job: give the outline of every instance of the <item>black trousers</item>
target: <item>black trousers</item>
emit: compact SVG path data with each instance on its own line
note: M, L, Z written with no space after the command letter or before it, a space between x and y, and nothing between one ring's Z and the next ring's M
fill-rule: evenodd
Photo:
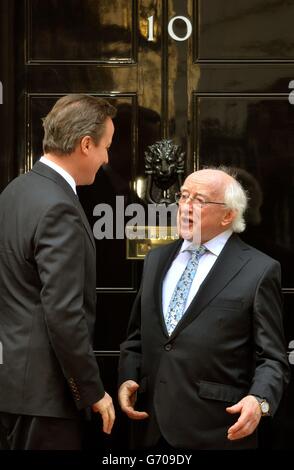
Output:
M21 415L0 412L0 450L80 450L82 445L82 437L83 425L82 420L66 419L58 418Z

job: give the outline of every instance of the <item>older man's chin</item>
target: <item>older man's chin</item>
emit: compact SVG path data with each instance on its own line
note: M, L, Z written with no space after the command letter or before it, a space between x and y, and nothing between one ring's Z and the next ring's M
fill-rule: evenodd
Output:
M181 230L180 232L180 236L182 239L187 240L189 241L193 239L193 233L189 231L187 231Z
M192 229L184 228L180 227L179 232L180 237L185 240L190 241L194 241L192 242L196 245L200 245L201 241L201 231L198 229L190 230Z

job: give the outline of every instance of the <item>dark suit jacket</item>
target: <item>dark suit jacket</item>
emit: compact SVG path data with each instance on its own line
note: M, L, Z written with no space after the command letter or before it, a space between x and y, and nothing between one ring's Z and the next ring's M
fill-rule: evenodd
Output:
M91 230L82 208L70 185L56 172L38 161L31 171L17 178L9 184L0 197L0 340L3 346L3 363L0 367L0 411L22 414L57 417L76 417L79 410L87 407L103 397L104 391L99 375L99 370L91 345L96 310L95 271L95 244Z
M152 446L161 434L174 447L190 449L218 449L251 448L257 445L256 434L238 441L229 441L226 437L228 428L237 420L239 415L229 415L224 408L235 403L248 394L253 394L268 398L273 414L276 410L288 378L288 366L284 342L281 310L280 267L278 262L242 242L238 236L232 235L172 335L168 337L162 311L162 281L180 246L179 241L150 252L145 260L142 284L134 305L130 321L127 340L122 344L119 372L119 384L130 378L140 383L136 409L148 411L150 419L134 423L135 429L135 445Z

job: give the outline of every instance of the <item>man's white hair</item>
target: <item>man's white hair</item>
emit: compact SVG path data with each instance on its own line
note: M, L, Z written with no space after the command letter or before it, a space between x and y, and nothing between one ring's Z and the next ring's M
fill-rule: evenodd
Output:
M226 167L219 167L218 169L226 173L232 177L231 182L225 187L224 196L224 202L226 203L227 207L235 211L236 211L236 216L232 223L232 230L237 233L240 233L244 231L246 227L246 224L244 216L248 203L248 198L246 192L236 178L236 174L233 169Z
M237 181L236 177L236 173L233 168L224 166L213 167L209 166L204 169L212 169L222 171L232 177L232 179L230 183L226 185L224 192L224 201L228 208L236 211L236 216L232 223L232 228L233 232L240 233L244 231L246 227L246 224L244 216L248 203L248 197L244 189L241 184Z

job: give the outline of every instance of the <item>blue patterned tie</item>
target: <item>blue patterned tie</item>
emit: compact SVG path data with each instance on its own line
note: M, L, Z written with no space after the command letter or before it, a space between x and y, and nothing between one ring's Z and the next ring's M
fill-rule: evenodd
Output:
M187 301L190 289L198 267L200 257L203 255L206 250L205 246L202 245L196 249L191 250L191 256L187 264L185 269L180 278L173 293L171 300L168 307L167 315L165 320L167 329L169 335L171 335L174 329L184 314Z

